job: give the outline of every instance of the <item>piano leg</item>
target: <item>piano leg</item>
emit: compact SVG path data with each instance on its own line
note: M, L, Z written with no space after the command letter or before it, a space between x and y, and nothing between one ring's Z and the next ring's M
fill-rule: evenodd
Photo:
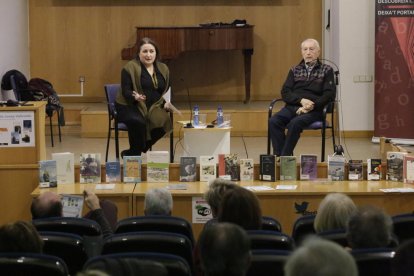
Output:
M251 57L253 53L253 49L244 49L243 52L244 57L244 61L245 81L245 98L244 102L245 104L250 102L250 95L251 75Z

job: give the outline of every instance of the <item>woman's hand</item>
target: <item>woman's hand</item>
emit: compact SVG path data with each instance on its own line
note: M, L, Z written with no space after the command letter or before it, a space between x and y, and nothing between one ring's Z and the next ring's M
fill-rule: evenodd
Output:
M134 99L139 102L141 101L145 101L146 100L146 96L142 94L140 94L135 91L134 90L132 94L134 98Z
M171 103L169 102L165 102L164 107L163 108L168 111L171 111L172 107L171 109Z

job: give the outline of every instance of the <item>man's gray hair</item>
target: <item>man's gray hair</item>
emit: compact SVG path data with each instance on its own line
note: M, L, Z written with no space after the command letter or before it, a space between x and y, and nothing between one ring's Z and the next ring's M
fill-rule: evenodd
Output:
M145 195L144 207L144 211L145 215L171 215L173 206L173 201L172 196L169 190L165 188L155 188L147 191Z
M306 42L313 42L313 43L317 49L321 49L320 48L319 42L315 39L311 38L307 38L309 39L304 39L306 40L302 41L301 46L301 48L303 48L303 44Z

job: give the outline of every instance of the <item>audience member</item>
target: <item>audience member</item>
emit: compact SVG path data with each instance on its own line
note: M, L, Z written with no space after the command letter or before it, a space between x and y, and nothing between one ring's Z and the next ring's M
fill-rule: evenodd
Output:
M392 231L393 231L391 218L382 210L373 206L365 206L363 207L359 207L351 216L348 223L347 234L348 243L352 249L371 248L387 247L392 240Z
M147 191L145 195L144 208L144 214L148 216L149 215L162 215L169 216L172 214L173 202L172 196L169 190L165 188L155 188Z
M236 224L240 226L246 230L254 230L261 229L262 225L262 215L259 201L256 195L251 191L242 187L234 189L230 189L225 192L222 199L217 218L219 222L228 222Z
M392 260L392 275L395 276L409 276L413 275L414 271L414 240L408 240L402 244L398 247Z
M234 224L228 223L217 223L206 229L201 234L199 240L199 247L201 258L201 266L205 276L215 275L216 276L238 276L245 275L250 263L250 241L245 231L240 227Z
M317 214L315 218L314 224L314 228L317 233L333 230L341 229L346 230L349 218L353 212L355 212L357 208L351 198L344 194L340 193L330 193L322 200L318 208Z
M220 178L216 178L210 183L209 188L205 193L204 196L205 199L209 205L210 206L213 218L216 218L218 214L219 207L221 203L224 194L226 190L233 189L241 187L229 180L222 179Z
M286 276L358 276L358 271L355 260L347 250L334 242L322 239L315 236L309 236L302 244L302 246L296 249L289 258L284 267L285 275Z
M43 241L34 226L30 222L22 221L17 221L13 223L6 224L0 227L0 252L14 252L37 253L42 253L43 247Z
M86 206L91 210L84 217L95 221L100 225L104 237L108 236L113 233L113 227L115 227L117 219L117 210L116 205L108 201L100 201L96 194L90 191L85 190L84 193ZM61 196L53 192L48 191L41 194L32 201L31 208L32 219L46 218L51 217L59 217L63 216L63 207L61 199ZM108 221L108 217L111 222L111 225ZM105 204L105 207L100 206Z

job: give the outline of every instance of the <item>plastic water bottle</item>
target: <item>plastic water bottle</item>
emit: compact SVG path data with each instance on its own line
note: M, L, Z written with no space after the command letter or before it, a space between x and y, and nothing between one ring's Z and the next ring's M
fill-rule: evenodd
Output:
M199 107L198 105L194 105L193 110L193 126L198 126L199 124Z
M224 122L223 119L224 121L223 113L223 109L221 105L219 105L217 109L217 118L216 123L217 121L217 127L221 127L222 126Z

